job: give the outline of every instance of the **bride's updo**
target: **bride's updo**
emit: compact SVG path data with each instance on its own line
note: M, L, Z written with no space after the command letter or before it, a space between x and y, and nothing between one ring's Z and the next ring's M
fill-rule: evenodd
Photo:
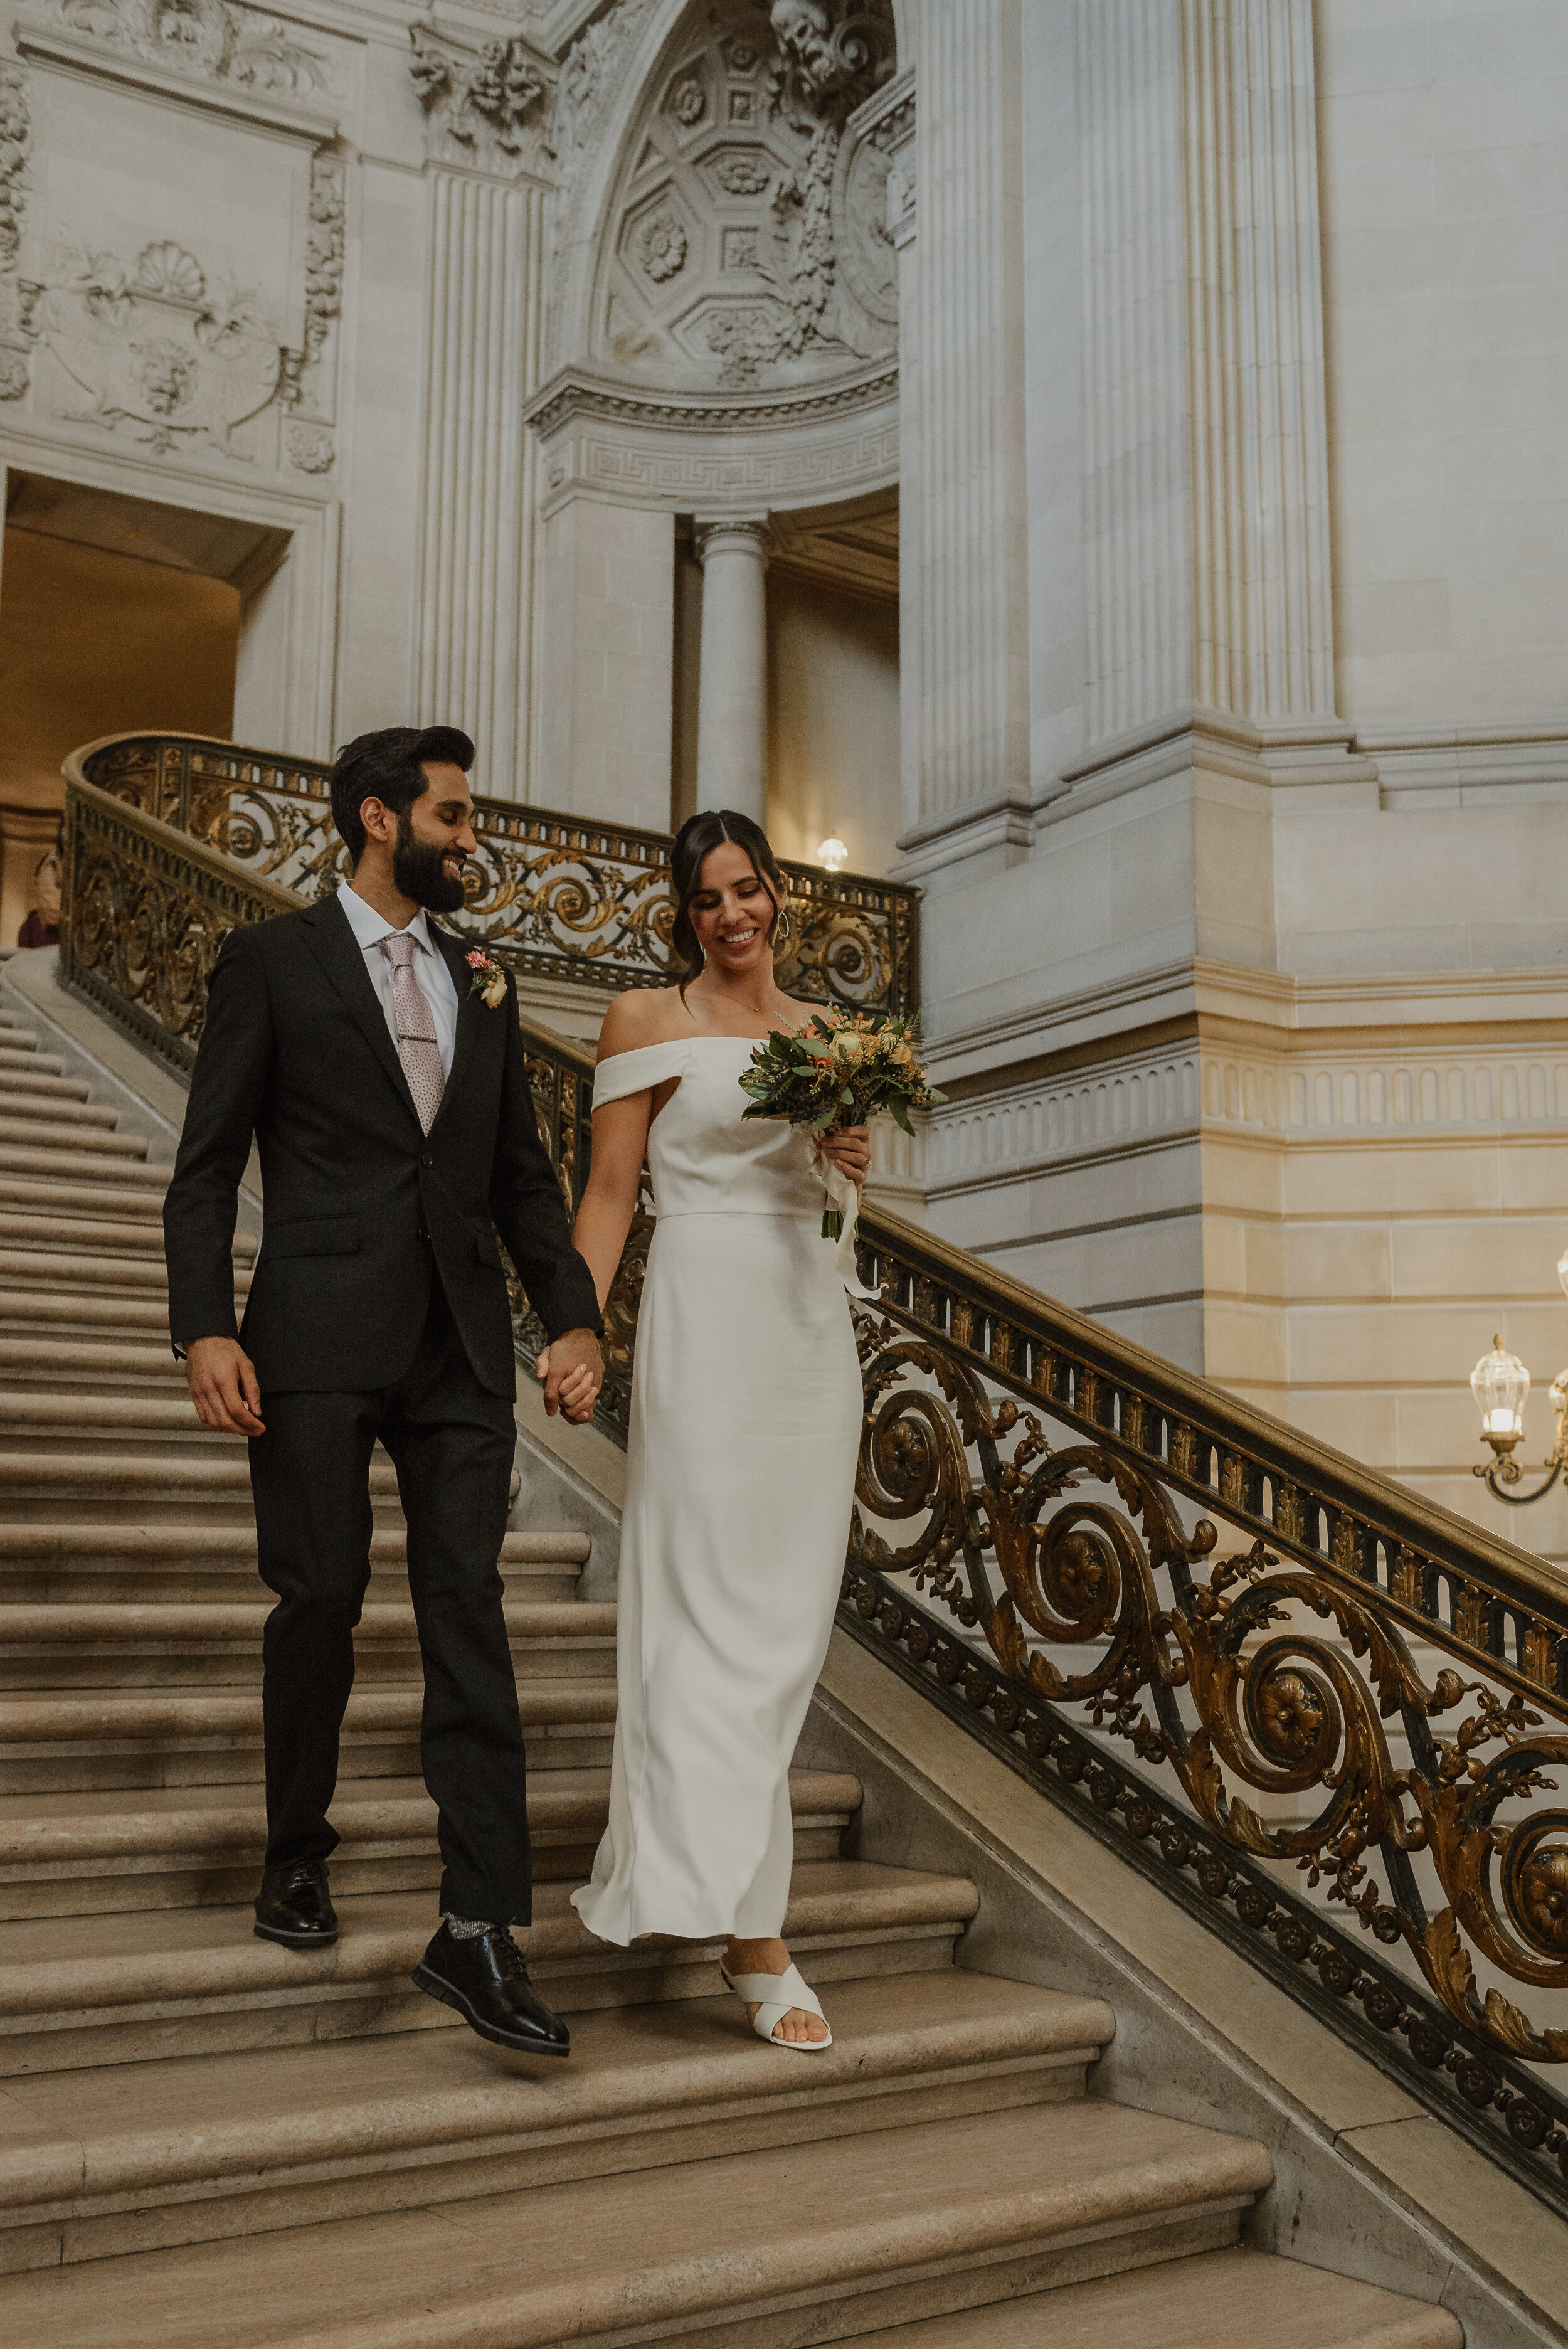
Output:
M773 903L774 912L769 926L769 945L773 941L786 889L783 874L765 833L752 818L730 810L707 810L690 816L676 833L671 855L671 875L676 909L672 928L672 943L683 965L681 990L702 971L705 960L690 918L690 900L699 890L705 860L713 849L727 843L741 847Z

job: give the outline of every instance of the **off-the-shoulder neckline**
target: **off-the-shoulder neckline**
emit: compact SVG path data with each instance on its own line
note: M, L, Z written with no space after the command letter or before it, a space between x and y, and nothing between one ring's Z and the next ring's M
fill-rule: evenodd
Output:
M696 1043L709 1041L752 1045L767 1041L767 1037L746 1037L717 1035L696 1032L688 1036L673 1038L656 1043L630 1048L595 1061L595 1071L612 1067L623 1059L634 1057L643 1053L685 1048Z

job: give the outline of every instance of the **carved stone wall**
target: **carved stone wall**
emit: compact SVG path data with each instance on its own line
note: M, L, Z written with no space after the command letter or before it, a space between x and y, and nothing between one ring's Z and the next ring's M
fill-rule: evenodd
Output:
M647 85L603 226L593 294L591 360L669 385L759 387L810 382L893 351L897 338L897 264L888 223L886 150L847 129L848 118L894 70L894 31L888 0L855 6L820 0L726 0L690 15Z

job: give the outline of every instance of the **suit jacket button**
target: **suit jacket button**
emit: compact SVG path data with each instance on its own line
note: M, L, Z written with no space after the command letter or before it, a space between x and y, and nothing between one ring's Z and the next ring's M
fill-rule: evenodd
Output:
M426 1153L421 1155L420 1164L424 1168L429 1168L433 1166L435 1162L432 1154Z

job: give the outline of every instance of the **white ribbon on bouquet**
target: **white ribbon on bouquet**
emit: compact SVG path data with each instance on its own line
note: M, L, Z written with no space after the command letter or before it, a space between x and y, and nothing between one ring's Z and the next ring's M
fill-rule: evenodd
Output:
M872 1302L880 1299L881 1288L866 1287L860 1282L855 1249L859 1194L851 1178L812 1141L817 1170L825 1186L830 1202L842 1218L841 1233L835 1246L835 1267L850 1296Z

